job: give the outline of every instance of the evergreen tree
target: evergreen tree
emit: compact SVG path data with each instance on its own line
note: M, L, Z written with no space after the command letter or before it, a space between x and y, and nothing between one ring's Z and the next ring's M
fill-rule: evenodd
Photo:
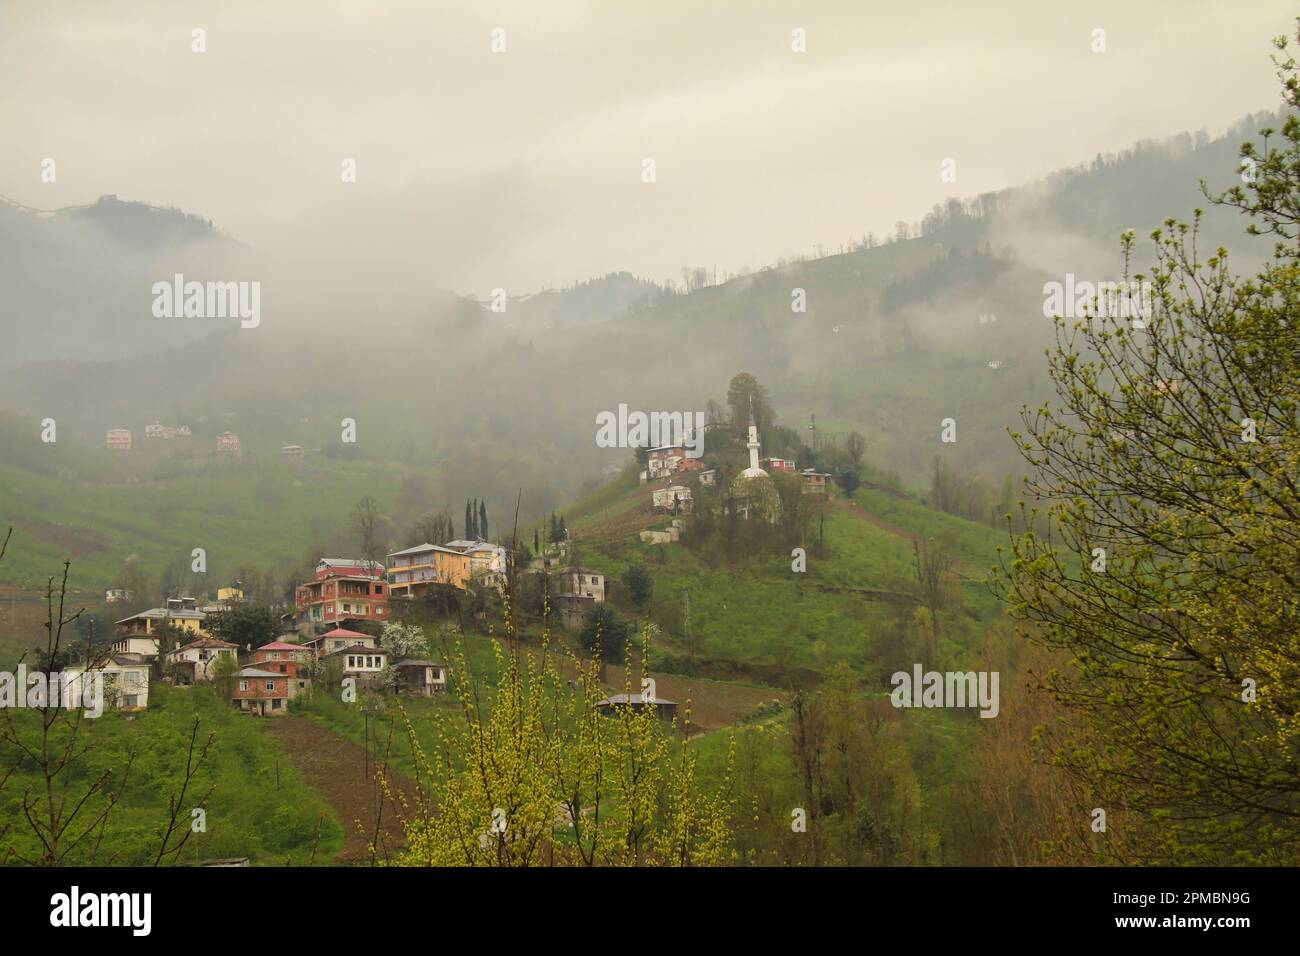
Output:
M488 525L485 501L480 501L479 508L478 536L486 540L488 536Z
M472 539L473 535L473 519L474 517L469 498L467 498L465 509L464 534L466 539Z

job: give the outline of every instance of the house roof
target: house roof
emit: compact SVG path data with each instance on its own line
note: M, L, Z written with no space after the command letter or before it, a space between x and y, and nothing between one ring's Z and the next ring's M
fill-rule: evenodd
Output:
M247 667L242 669L238 672L238 676L243 677L272 678L278 678L287 679L288 675L280 673L272 672L251 667Z
M84 670L99 670L107 666L110 662L120 667L149 667L141 654L128 652L112 654L96 659L87 667L82 664L73 664L64 669L76 672Z
M278 641L273 641L253 649L253 653L263 650L297 650L299 651L308 650L307 645Z
M356 644L342 648L332 652L328 656L336 656L350 653L357 654L378 655L387 656L387 652L379 648L360 644Z
M370 561L366 559L354 559L322 558L315 566L319 569L322 565L329 568L359 568L382 571L384 566L378 561Z
M335 628L317 637L317 641L321 638L336 638L349 637L375 639L372 635L367 634L342 628Z
M439 667L444 666L438 663L421 659L404 659L396 662L393 666L399 668L410 666L427 666Z
M498 550L505 551L504 547L481 540L470 541L466 539L459 539L445 543L444 547L464 553L494 552Z
M174 649L171 653L175 653L192 648L238 648L237 644L224 641L219 639L207 637L197 639Z
M461 554L462 552L443 546L434 545L429 543L418 545L397 552L391 553L387 556L390 558L420 553L428 551L435 551L453 554Z
M153 608L119 620L114 623L119 624L138 619L149 619L158 620L170 618L187 620L192 619L203 621L206 615L202 612L191 610L159 608Z
M623 704L639 704L643 703L641 694L637 693L631 694L623 694L622 693L612 695L604 700L598 702L596 706L605 706ZM658 697L644 703L663 704L671 704L675 706L676 702Z

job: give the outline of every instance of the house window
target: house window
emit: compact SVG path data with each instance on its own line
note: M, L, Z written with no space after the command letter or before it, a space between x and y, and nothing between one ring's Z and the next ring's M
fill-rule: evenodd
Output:
M347 659L348 663L347 667L351 668L356 666L355 661L355 657L352 655L348 655Z
M246 680L241 680L239 684L239 691L247 691L249 688L249 682Z
M272 709L275 710L281 709L282 701L277 698L272 700L271 705Z
M265 689L268 691L275 691L275 684L274 680L267 680L265 683Z

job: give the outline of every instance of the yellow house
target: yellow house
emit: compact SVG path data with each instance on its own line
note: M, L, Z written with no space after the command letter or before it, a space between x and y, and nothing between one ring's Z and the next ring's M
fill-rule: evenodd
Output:
M225 602L236 603L244 601L244 594L241 589L232 587L217 588L217 601L221 603Z
M203 612L190 608L173 606L175 601L168 601L168 607L150 609L115 622L115 629L118 640L113 644L113 653L138 653L148 658L157 657L159 652L158 641L152 635L155 629L168 623L200 638L209 636L201 627L206 616Z
M449 584L463 591L471 577L472 561L469 555L445 547L429 544L423 544L388 555L387 565L390 597L412 597L421 595L427 591L431 585Z

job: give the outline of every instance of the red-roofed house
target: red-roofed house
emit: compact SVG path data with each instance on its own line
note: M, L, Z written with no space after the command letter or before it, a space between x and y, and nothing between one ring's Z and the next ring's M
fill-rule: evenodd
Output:
M289 695L291 699L301 692L308 691L311 678L309 664L314 654L313 649L307 645L278 641L260 646L252 651L250 665L257 669L284 674L289 678Z
M341 628L336 628L298 646L310 649L314 655L318 657L325 656L348 647L359 645L373 649L377 647L377 639L366 634Z

